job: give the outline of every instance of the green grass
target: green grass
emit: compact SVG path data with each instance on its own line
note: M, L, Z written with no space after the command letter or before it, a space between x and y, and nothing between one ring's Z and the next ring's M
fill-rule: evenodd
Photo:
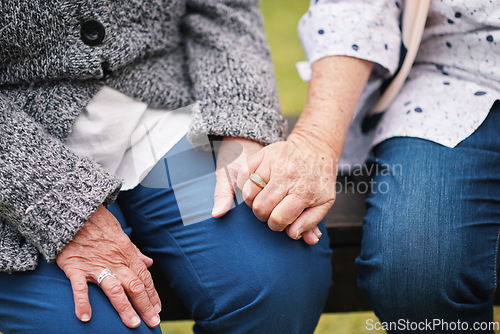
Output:
M371 333L381 333L376 331L365 331L365 323L367 319L375 319L373 312L358 312L355 313L324 314L321 318L317 328L314 334L329 334L340 333L344 334ZM162 322L161 326L163 333L174 334L188 334L192 333L192 327L194 323L191 321L180 321L176 322Z
M366 330L366 321L369 319L373 319L374 321L378 321L373 312L354 312L352 313L323 314L316 330L314 334L334 334L338 333L343 334L359 334L372 333L370 334L384 333L384 331ZM161 326L163 333L172 334L192 334L193 321L179 321L177 322L162 322ZM500 307L494 307L495 312L494 321L500 322Z
M300 113L305 103L307 94L307 84L301 81L297 73L295 66L296 62L306 60L297 35L297 25L300 18L307 10L309 4L308 0L293 1L287 0L262 0L261 7L264 17L266 33L276 71L279 95L284 115L290 115Z

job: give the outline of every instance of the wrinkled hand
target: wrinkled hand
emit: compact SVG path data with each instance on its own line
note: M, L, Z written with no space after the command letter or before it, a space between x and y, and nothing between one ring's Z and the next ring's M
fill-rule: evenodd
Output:
M321 233L317 225L333 205L335 198L335 190L336 162L328 149L302 141L298 138L290 139L286 141L275 143L264 148L255 150L247 149L246 157L241 156L227 165L226 170L218 167L217 176L217 185L215 195L215 207L232 196L230 180L234 184L235 177L237 185L242 191L244 200L252 209L258 219L262 221L267 221L269 228L275 231L286 231L291 238L296 239L303 237L305 242L312 245L318 243ZM248 179L250 172L254 172L265 180L267 184L263 189ZM229 161L225 157L226 153L221 145L218 164ZM218 212L213 216L222 216L230 207L230 203ZM238 139L243 146L251 146L245 143L243 139Z
M135 310L149 327L156 327L161 322L158 314L161 309L161 303L153 284L152 278L147 268L152 265L152 260L141 253L124 232L115 217L101 205L78 232L73 239L66 245L58 256L56 262L70 280L73 291L76 317L85 322L90 320L92 313L89 301L87 282L97 283L97 279L102 270L107 268L116 275L116 278L108 276L99 285L119 314L124 324L130 328L138 327L141 321Z

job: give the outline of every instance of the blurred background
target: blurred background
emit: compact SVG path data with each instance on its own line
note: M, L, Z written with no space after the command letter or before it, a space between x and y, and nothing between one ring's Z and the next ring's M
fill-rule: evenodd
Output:
M264 18L266 32L272 55L276 73L279 94L283 112L287 116L299 115L305 103L307 94L307 84L301 81L297 73L295 63L306 60L297 35L297 25L300 18L308 10L309 0L261 0L261 8ZM348 313L323 314L314 334L333 334L384 333L384 331L368 331L365 326L368 319L378 320L373 312L354 312ZM192 333L193 321L170 321L161 323L163 332L167 334L187 334ZM495 321L500 321L500 309L495 307Z
M302 49L297 33L297 25L300 18L308 10L309 0L261 0L261 9L264 16L265 26L268 41L271 51L275 68L279 94L283 113L286 115L298 115L305 104L307 93L307 84L300 79L297 73L295 64L306 59Z

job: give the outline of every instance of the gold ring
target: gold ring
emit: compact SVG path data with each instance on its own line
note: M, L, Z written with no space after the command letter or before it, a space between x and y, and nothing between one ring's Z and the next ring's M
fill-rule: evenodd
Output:
M262 188L264 188L266 186L266 182L258 175L254 173L252 173L251 175L250 173L249 179L257 185Z

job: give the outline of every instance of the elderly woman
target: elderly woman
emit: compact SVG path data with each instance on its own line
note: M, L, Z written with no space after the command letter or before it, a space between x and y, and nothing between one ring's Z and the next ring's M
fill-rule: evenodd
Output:
M235 143L249 156L283 137L284 126L276 95L273 71L256 1L180 0L108 1L58 0L53 2L4 0L0 8L0 278L0 331L4 333L100 333L159 332L161 304L148 269L154 261L193 315L196 333L312 333L319 317L330 285L330 253L326 237L313 247L270 230L255 217L250 208L234 197L231 211L213 202L216 177L236 164L230 156ZM217 139L224 138L216 173L213 156ZM218 190L229 186L219 177Z
M291 238L303 237L311 243L317 242L311 231L333 201L328 186L333 185L332 164L338 164L343 145L366 152L372 148L368 169L377 171L372 182L386 185L383 190L371 193L368 198L361 253L357 260L360 286L383 324L392 333L407 332L418 333L494 332L492 304L497 283L500 227L500 146L500 3L496 1L443 0L430 2L423 38L407 81L382 117L366 117L378 93L373 88L395 74L406 49L401 47L400 15L417 1L361 0L314 0L299 24L299 33L312 71L303 74L310 77L308 101L301 118L287 141L268 145L249 161L250 168L267 183L263 190L245 179L243 172L238 176L246 200L258 217L267 220L271 230L286 230ZM355 111L365 86L366 104L360 103ZM349 152L351 158L359 157L361 152ZM364 147L355 142L367 142Z

